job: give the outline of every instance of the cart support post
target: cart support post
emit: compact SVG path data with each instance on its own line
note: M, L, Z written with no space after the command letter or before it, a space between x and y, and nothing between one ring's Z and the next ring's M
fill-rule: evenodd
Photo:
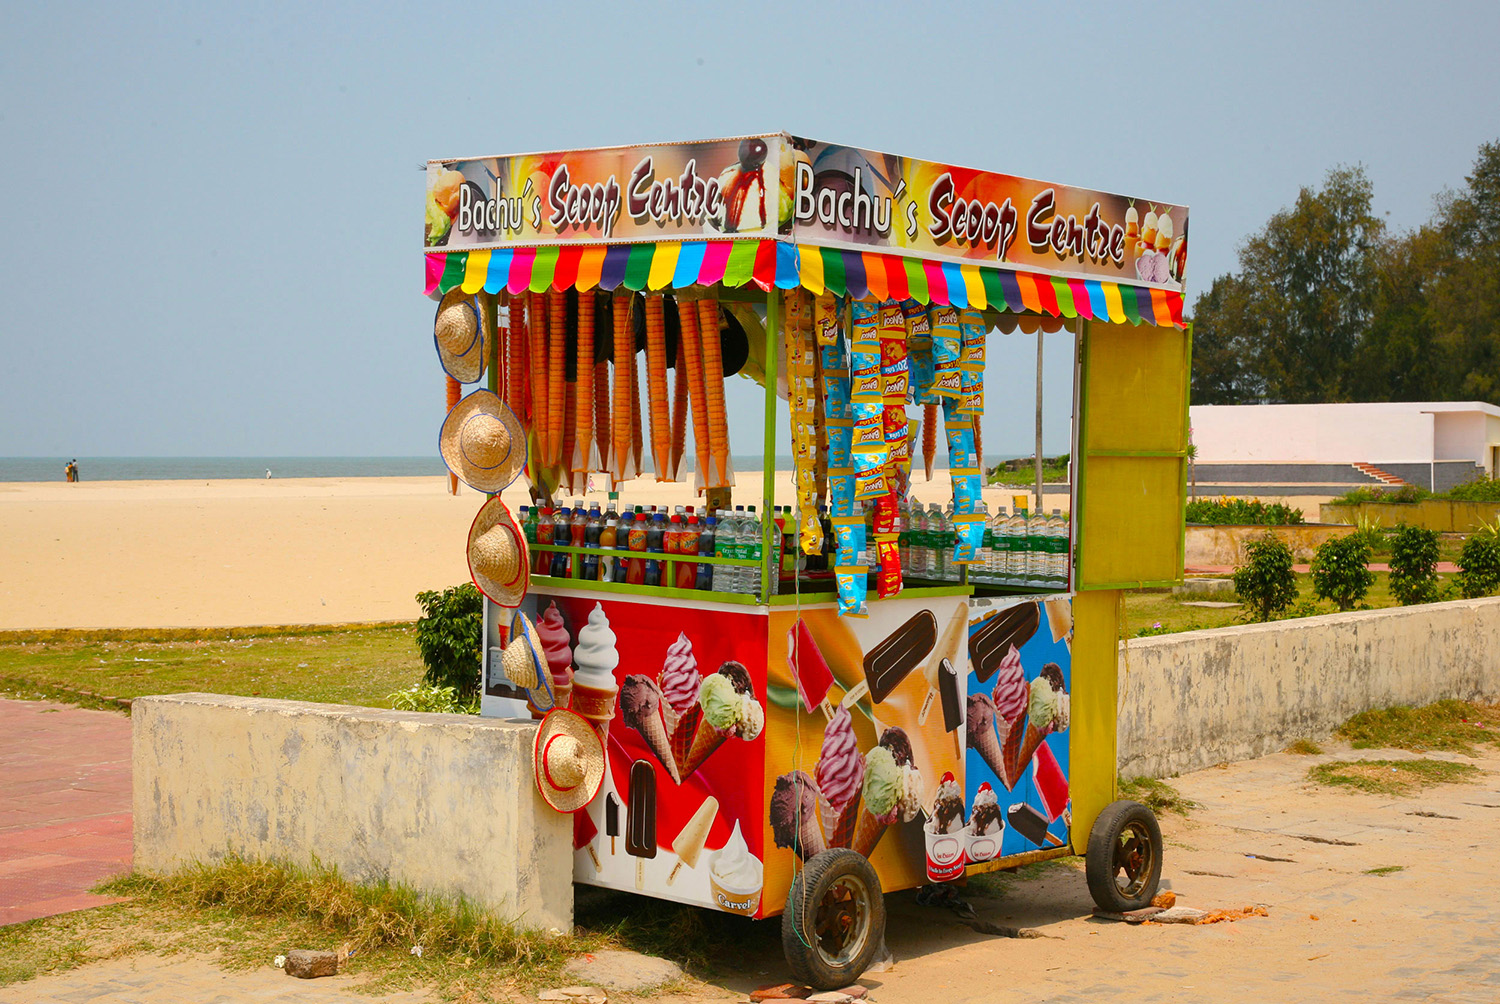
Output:
M1036 403L1035 430L1035 492L1036 500L1033 512L1041 512L1043 507L1043 330L1039 324L1037 332Z
M763 446L762 527L762 576L760 603L767 604L771 594L773 573L779 575L780 555L771 556L774 522L772 511L776 476L775 459L777 403L777 346L780 333L780 290L774 286L767 292L766 344Z

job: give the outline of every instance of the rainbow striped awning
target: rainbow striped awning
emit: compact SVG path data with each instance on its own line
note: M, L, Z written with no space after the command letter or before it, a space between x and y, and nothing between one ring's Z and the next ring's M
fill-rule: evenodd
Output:
M696 285L755 286L761 289L806 287L811 292L937 304L1139 324L1184 327L1182 293L1094 279L1066 278L976 265L801 245L772 240L745 241L719 240L438 252L426 254L426 293L442 293L459 286L464 292L539 292L554 289L659 291Z

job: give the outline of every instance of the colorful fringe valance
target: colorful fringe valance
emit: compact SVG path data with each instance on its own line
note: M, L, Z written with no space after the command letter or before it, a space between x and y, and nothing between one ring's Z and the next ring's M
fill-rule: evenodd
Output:
M951 305L1126 323L1184 327L1182 293L1103 280L1067 278L960 263L907 258L898 255L804 246L772 241L712 241L562 246L427 253L426 258L426 291L429 295L460 287L466 292L542 292L549 288L660 290L698 285L755 286L763 290L804 287L812 292Z

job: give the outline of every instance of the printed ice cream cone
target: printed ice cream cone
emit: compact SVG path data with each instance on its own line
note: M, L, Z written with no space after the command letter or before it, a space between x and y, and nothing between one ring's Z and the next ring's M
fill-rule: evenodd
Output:
M634 674L627 676L621 688L619 701L622 721L638 732L650 750L666 769L674 784L681 784L677 765L673 752L672 739L663 716L664 702L657 683L645 675Z
M1008 790L1013 786L1007 767L1001 739L997 732L997 717L991 698L982 692L968 695L965 719L968 749L978 752L985 763Z
M839 812L828 838L828 847L848 848L852 846L860 815L861 807L859 795L856 793L855 797Z
M567 709L570 705L573 678L572 653L570 638L557 605L554 600L537 623L536 627L552 677L556 707Z
M1002 767L995 773L1009 791L1019 782L1020 772L1013 767L1020 755L1019 745L1024 735L1029 694L1018 649L1012 644L997 666L992 702L995 712L995 728L1002 751L1001 759Z
M1028 766L1039 745L1050 734L1066 730L1070 722L1070 698L1065 686L1060 667L1054 663L1048 663L1031 683L1027 714L1027 725L1023 735L1018 738L1014 727L1005 744L1006 763L1014 778L1018 779Z
M818 788L826 803L824 824L832 846L848 847L853 833L860 790L864 775L865 762L858 749L849 708L842 704L826 724L819 758L815 771Z
M820 822L820 806L825 802L812 778L804 771L795 771L777 778L770 802L769 820L777 847L789 848L805 862L828 848Z
M907 788L906 779L892 747L900 749L901 743L878 745L866 755L859 811L849 847L868 858L888 826L902 817L902 800Z
M764 726L764 710L755 697L750 672L741 664L732 660L724 662L716 672L703 679L699 688L697 702L683 714L673 735L673 748L680 778L685 779L698 770L705 760L729 738L752 740L758 737ZM683 727L692 721L691 731Z
M888 824L881 822L870 812L861 809L850 847L857 853L868 858L885 832Z
M596 603L588 618L586 626L580 631L574 653L574 668L572 709L590 721L605 741L618 703L619 687L614 675L619 659L615 637L601 603Z

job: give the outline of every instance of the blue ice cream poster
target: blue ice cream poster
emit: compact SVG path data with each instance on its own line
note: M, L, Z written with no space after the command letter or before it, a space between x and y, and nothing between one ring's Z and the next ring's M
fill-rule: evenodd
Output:
M1071 598L1061 596L1045 598L974 598L969 609L969 656L965 695L965 783L967 860L972 863L1069 845L1069 730L1071 722Z

